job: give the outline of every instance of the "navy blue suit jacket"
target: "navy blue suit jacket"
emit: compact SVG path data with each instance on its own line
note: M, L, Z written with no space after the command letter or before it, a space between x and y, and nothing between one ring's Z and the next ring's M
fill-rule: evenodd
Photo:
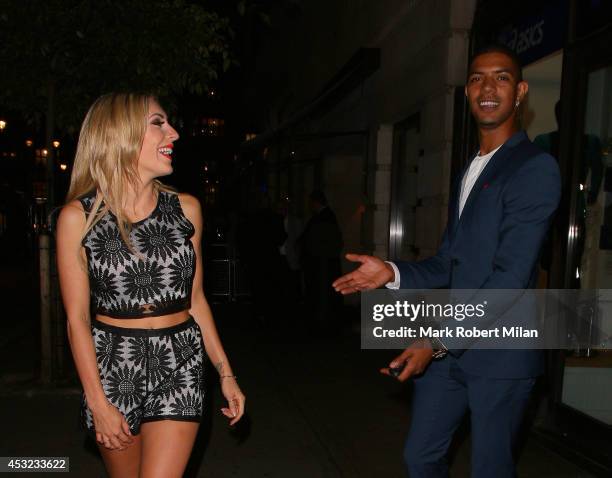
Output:
M509 138L489 161L475 183L459 218L459 200L462 178L468 168L457 179L450 195L447 227L437 254L420 262L397 262L400 273L400 289L450 288L455 289L525 289L535 286L537 265L541 247L560 199L561 187L559 168L555 159L532 144L526 134L521 131ZM500 378L522 378L538 376L543 370L543 353L537 350L451 350L452 356L466 372L477 375Z

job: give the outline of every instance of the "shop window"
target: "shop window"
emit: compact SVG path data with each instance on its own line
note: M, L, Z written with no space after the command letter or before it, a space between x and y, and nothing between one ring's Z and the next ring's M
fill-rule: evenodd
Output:
M607 425L612 425L612 350L612 295L608 289L612 289L612 157L610 153L612 146L612 66L591 71L588 77L585 107L584 130L578 133L579 155L573 160L578 162L578 177L575 183L576 211L570 231L574 237L576 252L572 271L574 287L580 290L580 298L594 297L590 306L578 310L577 318L570 332L576 344L571 356L566 358L564 372L562 396L563 403ZM592 344L607 345L604 349L592 350Z
M558 51L524 68L523 76L529 85L529 92L521 108L521 122L528 135L534 143L557 159L559 159L559 121L560 105L559 100L560 96L563 55L562 51ZM538 279L538 287L547 288L549 281L549 274L553 257L552 252L552 236L549 235L543 245L540 266L540 271Z

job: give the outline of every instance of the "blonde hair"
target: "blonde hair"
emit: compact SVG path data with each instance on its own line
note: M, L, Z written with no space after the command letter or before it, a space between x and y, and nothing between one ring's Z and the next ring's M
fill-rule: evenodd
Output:
M138 190L141 184L137 171L137 165L147 126L146 120L149 110L149 101L156 98L151 95L134 93L112 93L99 97L90 108L82 124L74 162L66 204L95 191L96 197L88 216L83 236L109 211L115 215L120 233L127 246L131 249L129 238L131 224L124 210L125 193L128 187ZM173 191L156 180L154 186L157 192L161 190Z

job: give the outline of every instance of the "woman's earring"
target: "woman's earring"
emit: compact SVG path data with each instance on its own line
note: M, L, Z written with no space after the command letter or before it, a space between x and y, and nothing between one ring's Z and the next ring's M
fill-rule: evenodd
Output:
M515 103L515 109L519 107L520 103L520 101L518 98Z

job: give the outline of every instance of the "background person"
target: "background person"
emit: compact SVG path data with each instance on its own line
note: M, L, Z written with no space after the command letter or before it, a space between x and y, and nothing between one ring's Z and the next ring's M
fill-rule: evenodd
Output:
M340 254L343 245L342 234L336 216L329 206L325 194L320 190L314 190L309 197L309 203L312 214L298 240L304 277L305 292L308 315L316 332L330 331L339 327L342 301L332 288L330 283L341 274Z
M257 209L251 212L239 231L240 250L246 265L253 298L253 310L256 319L271 326L276 326L283 317L283 309L280 298L283 260L279 249L287 237L283 224L283 216L272 208L267 194L261 194L258 199Z

